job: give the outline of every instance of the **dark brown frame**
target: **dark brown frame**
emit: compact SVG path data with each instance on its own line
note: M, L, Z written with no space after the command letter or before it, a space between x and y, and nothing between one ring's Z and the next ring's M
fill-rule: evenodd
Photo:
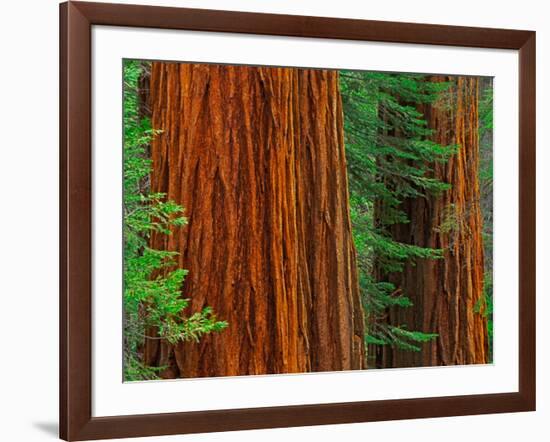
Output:
M510 30L283 15L97 3L69 2L60 5L60 435L65 441L284 427L526 411L536 410L535 375L535 46L535 32ZM519 190L520 194L519 207L519 392L445 397L224 410L106 417L92 417L91 363L92 359L91 324L91 196L91 25L106 25L340 39L507 49L519 51Z

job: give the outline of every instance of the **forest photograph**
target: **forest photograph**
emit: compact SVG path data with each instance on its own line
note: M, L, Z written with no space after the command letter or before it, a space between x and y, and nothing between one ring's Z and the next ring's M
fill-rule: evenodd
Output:
M491 364L493 357L493 78L422 73L407 73L153 61L124 59L122 69L123 99L123 193L124 280L123 381L303 373Z

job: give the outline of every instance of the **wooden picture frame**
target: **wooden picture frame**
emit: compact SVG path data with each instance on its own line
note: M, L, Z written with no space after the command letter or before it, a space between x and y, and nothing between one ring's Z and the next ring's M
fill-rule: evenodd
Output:
M527 411L535 410L535 91L535 32L523 31L314 17L80 2L60 4L60 438L67 440L83 440L284 427ZM519 51L519 276L519 392L506 393L274 407L105 417L92 417L92 212L91 75L91 27L101 25L273 35L283 36L507 49Z

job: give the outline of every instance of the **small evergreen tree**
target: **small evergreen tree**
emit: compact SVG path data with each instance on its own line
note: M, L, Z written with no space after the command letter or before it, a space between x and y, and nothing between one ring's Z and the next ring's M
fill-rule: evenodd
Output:
M389 306L406 308L412 305L409 297L384 278L385 274L402 271L404 264L420 258L437 259L442 258L442 251L398 242L392 239L387 230L393 224L410 222L400 205L406 198L421 198L429 194L437 194L449 188L447 184L430 177L430 165L435 161L445 161L457 150L452 146L442 146L427 139L431 132L416 106L434 101L449 88L449 83L431 83L422 75L372 72L344 71L341 75L341 88L343 100L346 153L347 158L353 233L358 256L359 281L366 317L366 343L373 345L390 345L413 351L420 351L419 343L433 339L438 335L389 325L383 319Z

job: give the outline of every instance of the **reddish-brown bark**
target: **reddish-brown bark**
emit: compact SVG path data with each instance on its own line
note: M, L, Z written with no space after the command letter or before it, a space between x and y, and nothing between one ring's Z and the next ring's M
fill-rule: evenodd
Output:
M178 266L189 270L183 289L185 297L190 298L190 313L211 305L220 319L228 321L229 327L220 333L202 337L199 343L186 342L174 347L154 340L146 343L145 362L152 365L170 365L164 377L193 377L358 369L364 365L363 318L357 283L355 256L350 225L341 102L337 71L282 68L263 68L154 62L152 66L150 81L150 103L153 127L164 131L152 142L153 171L151 177L151 191L167 193L167 198L183 205L190 224L183 228L176 228L171 236L153 236L153 247L180 252Z
M487 322L483 315L475 311L483 307L483 286L484 258L478 172L479 151L478 128L478 79L463 77L434 77L433 81L454 81L452 93L435 103L421 107L430 128L434 130L432 140L443 145L458 145L458 152L451 157L447 163L433 163L434 176L441 181L451 184L452 188L439 196L409 199L402 206L411 223L394 225L389 231L395 240L405 243L444 250L444 259L419 259L415 264L407 264L403 272L388 275L388 280L410 298L414 305L408 308L391 308L388 312L388 323L395 326L404 326L408 329L438 334L437 339L423 345L419 353L387 347L377 349L376 362L379 367L402 367L488 363Z

